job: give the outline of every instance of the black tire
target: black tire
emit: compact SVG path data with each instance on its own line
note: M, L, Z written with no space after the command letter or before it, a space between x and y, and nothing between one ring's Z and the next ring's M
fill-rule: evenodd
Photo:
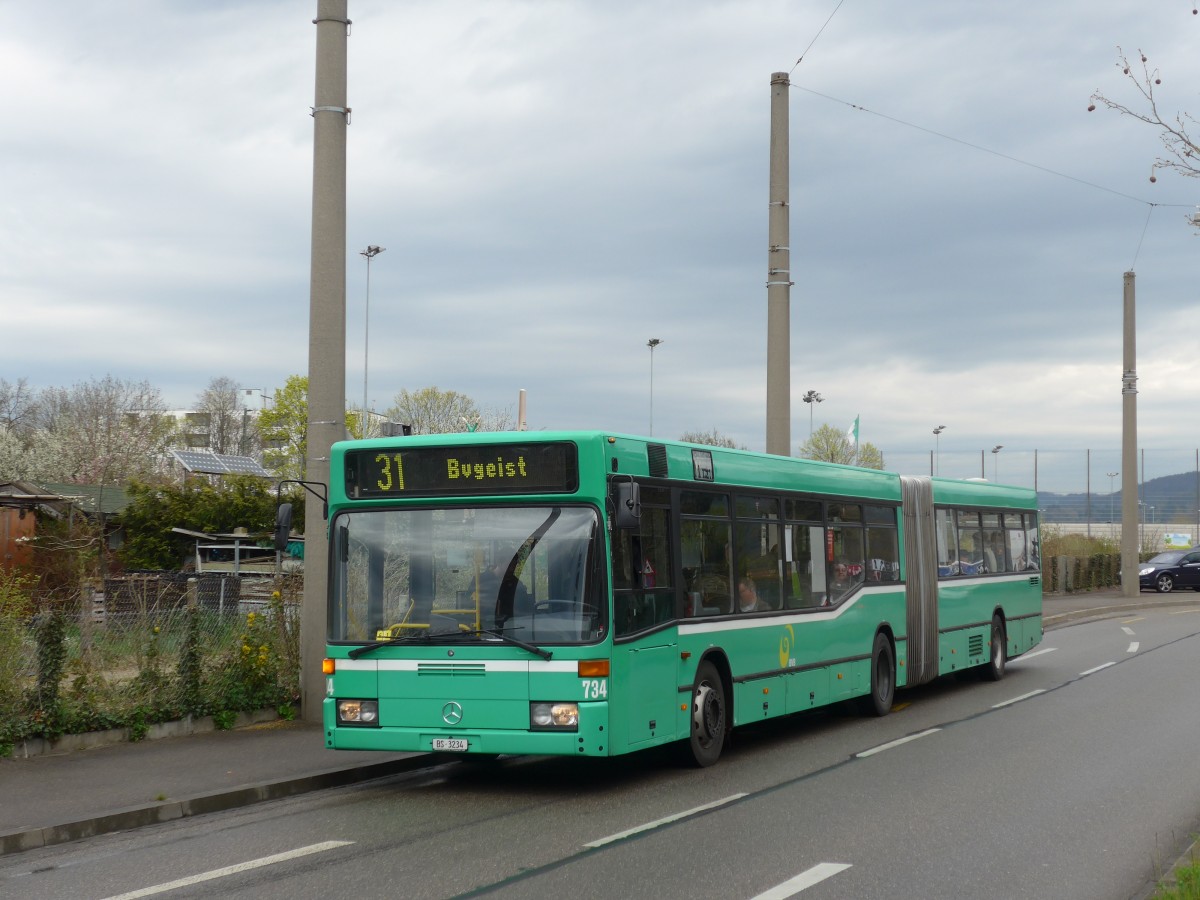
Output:
M705 661L699 665L692 691L691 702L691 733L687 743L686 760L697 767L707 767L717 763L724 746L728 721L728 712L724 684L716 667L711 662Z
M860 699L860 709L863 715L881 717L890 713L894 699L896 680L895 660L890 641L883 632L876 634L872 654L870 681L870 694Z
M1155 585L1158 592L1163 593L1168 593L1172 591L1175 585L1173 577L1169 574L1163 573L1155 577Z
M1005 635L1003 623L998 614L992 619L990 641L990 658L988 664L981 668L981 678L986 681L997 682L1005 676L1007 655Z

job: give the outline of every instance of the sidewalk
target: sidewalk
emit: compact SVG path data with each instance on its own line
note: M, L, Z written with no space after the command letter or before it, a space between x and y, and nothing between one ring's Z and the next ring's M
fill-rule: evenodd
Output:
M324 749L320 725L279 721L222 732L218 731L24 758L0 759L0 855L308 792L372 779L429 766L438 760L429 754L331 751ZM1114 590L1044 598L1045 629L1155 606L1195 605L1200 603L1200 592L1166 596L1146 593L1131 601Z

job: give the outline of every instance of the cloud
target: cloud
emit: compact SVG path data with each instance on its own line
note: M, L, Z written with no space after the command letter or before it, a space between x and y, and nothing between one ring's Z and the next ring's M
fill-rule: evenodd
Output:
M932 425L947 423L940 448L974 466L980 449L1004 443L1007 457L1120 446L1121 273L1137 269L1140 438L1165 447L1200 444L1177 405L1200 388L1192 352L1177 336L1195 317L1194 234L1184 221L1196 192L1180 177L1146 178L1160 147L1152 130L1121 115L1085 111L1093 89L1121 96L1115 46L1142 47L1164 71L1164 101L1186 110L1198 71L1189 9L1068 0L1042 7L938 3L825 10L767 0L643 3L353 2L348 62L346 394L361 403L366 270L357 250L374 243L388 248L371 266L369 398L383 408L398 391L434 384L468 394L485 407L513 407L526 387L531 427L591 426L638 433L649 428L650 336L664 339L654 358L654 434L717 428L755 450L764 446L767 153L771 72L791 71L792 444L807 437L806 389L825 394L814 423L843 426L861 413L864 438L904 465L927 469ZM0 150L8 184L0 224L0 334L7 339L1 377L62 386L103 373L152 381L173 405L188 406L215 375L266 389L307 368L315 13L278 0L190 5L138 0L121 14L78 1L13 14L0 44L0 74L27 87L9 98L13 127Z

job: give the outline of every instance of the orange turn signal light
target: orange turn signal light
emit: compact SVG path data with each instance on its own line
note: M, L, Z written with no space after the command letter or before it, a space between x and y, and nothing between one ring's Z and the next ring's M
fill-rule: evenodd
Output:
M322 674L329 675L335 674L336 666L335 660L330 658L324 658L322 664Z
M578 676L582 678L590 678L609 677L610 673L610 661L607 659L599 659L595 660L579 660L577 666Z

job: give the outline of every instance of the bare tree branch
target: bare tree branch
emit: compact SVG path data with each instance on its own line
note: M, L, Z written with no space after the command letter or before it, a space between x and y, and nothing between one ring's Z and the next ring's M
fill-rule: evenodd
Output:
M1172 118L1164 118L1154 91L1163 83L1159 69L1151 69L1147 56L1139 49L1139 62L1132 64L1122 49L1118 46L1119 59L1117 66L1140 94L1142 101L1137 108L1112 100L1098 90L1091 97L1089 112L1101 105L1150 125L1158 130L1160 139L1169 156L1158 158L1152 167L1150 181L1156 182L1155 169L1169 169L1188 177L1200 177L1200 146L1191 133L1200 122L1187 112L1178 113Z

